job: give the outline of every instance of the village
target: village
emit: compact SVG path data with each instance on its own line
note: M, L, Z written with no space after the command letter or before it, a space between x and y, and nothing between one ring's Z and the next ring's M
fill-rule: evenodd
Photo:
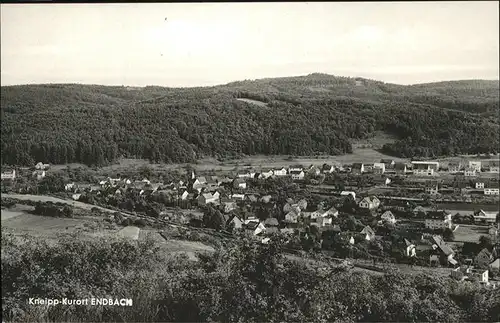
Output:
M57 182L57 187L41 192L39 186L51 176L51 165L39 162L33 169L20 171L12 169L2 173L2 193L46 194L164 220L188 227L204 227L237 235L242 234L265 244L275 235L285 236L289 249L321 253L344 259L358 259L359 263L391 263L434 268L448 268L450 277L460 280L469 280L496 287L500 265L499 230L499 160L440 163L436 161L414 161L406 163L383 159L376 163L330 164L304 166L297 165L275 168L247 167L217 174L213 171L199 172L187 168L175 181L163 182L154 174L148 178L133 176L100 176L96 182ZM24 176L40 184L29 190L15 183Z

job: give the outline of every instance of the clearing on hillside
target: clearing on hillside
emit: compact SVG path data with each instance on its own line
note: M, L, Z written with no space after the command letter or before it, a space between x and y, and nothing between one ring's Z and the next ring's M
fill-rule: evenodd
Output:
M137 240L139 239L139 235L141 230L137 227L133 226L128 226L124 228L116 233L117 236L133 240Z
M241 98L236 99L239 101L240 101L255 105L259 106L260 107L266 107L268 106L267 103L264 102L251 99Z

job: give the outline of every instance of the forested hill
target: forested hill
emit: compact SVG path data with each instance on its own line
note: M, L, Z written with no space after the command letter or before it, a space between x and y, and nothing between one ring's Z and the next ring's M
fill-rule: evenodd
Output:
M140 88L92 85L64 84L9 86L1 88L1 124L2 164L19 165L41 161L53 163L81 162L88 164L103 164L121 156L147 158L155 161L174 162L190 162L205 156L236 156L244 154L288 154L299 155L328 154L344 154L352 151L351 140L368 138L378 131L383 131L399 138L395 143L384 146L386 152L403 157L495 152L499 151L499 81L460 81L404 86L357 78L350 78L321 74L312 74L307 76L242 81L214 87L180 88L146 87Z

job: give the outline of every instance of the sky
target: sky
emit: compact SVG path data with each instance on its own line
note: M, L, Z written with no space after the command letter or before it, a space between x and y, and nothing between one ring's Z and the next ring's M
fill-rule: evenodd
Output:
M440 2L356 2L234 3L66 4L1 4L1 84L68 83L138 86L154 85L178 87L216 85L238 80L325 73L341 76L363 77L392 83L405 84L464 79L499 79L499 1Z

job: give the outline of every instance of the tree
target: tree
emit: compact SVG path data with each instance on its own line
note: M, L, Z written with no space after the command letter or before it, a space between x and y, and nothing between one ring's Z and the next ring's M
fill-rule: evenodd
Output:
M479 244L481 248L486 248L491 249L493 245L492 240L490 236L482 235L479 239Z
M450 228L445 228L443 231L443 239L450 242L455 240L455 238L453 230L449 229Z
M72 217L73 213L73 209L67 205L63 207L62 212L63 216L66 217Z

